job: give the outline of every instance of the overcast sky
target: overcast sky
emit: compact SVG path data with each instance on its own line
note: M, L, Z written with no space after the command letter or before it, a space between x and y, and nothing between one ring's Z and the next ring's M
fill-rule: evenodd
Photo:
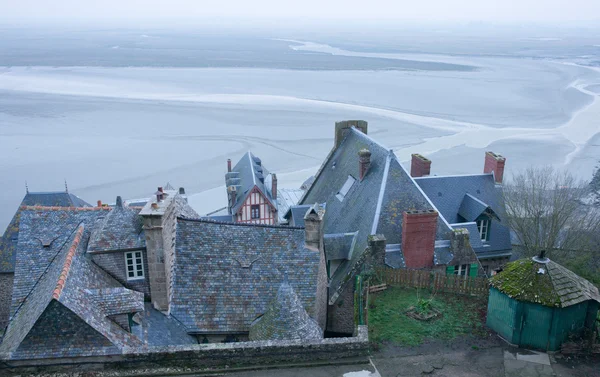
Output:
M449 21L520 22L528 21L541 22L564 22L600 20L600 0L161 0L0 0L0 18L4 21L20 22L24 20L40 22L53 22L68 20L80 21L121 22L126 19L134 22L151 21L195 20L208 18L215 22L215 17L225 19L256 19L299 18L319 20L333 19L338 20L375 20L424 21L428 22Z

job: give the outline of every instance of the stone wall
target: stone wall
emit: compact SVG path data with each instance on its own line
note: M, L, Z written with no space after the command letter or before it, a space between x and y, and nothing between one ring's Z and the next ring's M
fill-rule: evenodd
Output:
M9 317L11 300L13 285L14 273L0 273L0 332L2 332L6 326L8 322Z
M172 277L174 268L176 231L177 221L177 201L184 200L182 197L176 196L173 200L172 204L166 208L165 212L162 219L162 227L163 247L165 259L165 270L167 295L167 299L170 300L172 289Z
M346 334L352 334L355 330L354 307L354 282L348 282L334 304L329 306L328 317L327 330L331 332Z
M128 281L126 271L125 252L115 252L96 254L92 255L92 260L105 271L126 287L133 290L144 293L145 299L150 300L150 292L148 268L147 258L145 249L142 252L142 256L144 267L144 279L132 280Z
M20 361L0 361L0 375L29 373L34 374L81 371L82 365L88 374L95 370L99 374L105 373L112 376L127 375L135 375L137 370L160 372L161 368L180 368L188 374L200 371L227 369L239 367L266 367L281 364L300 364L309 365L313 363L348 358L366 357L368 353L368 330L366 326L359 326L356 337L342 338L330 338L308 342L296 341L265 341L218 344L205 344L158 347L150 347L144 350L135 350L126 354L101 357L55 359ZM13 369L2 369L10 366Z

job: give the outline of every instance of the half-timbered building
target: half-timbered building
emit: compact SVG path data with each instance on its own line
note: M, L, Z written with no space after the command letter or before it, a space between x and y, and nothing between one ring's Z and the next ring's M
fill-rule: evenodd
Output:
M228 167L226 177L226 183L228 199L227 216L231 216L231 220L235 222L244 223L273 225L278 223L277 188L277 179L276 175L271 173L262 165L262 161L250 152L247 152L232 169L231 159L227 161Z

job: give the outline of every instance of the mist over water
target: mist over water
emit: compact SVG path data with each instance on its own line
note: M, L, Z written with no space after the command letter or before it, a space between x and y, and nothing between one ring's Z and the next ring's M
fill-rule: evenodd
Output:
M374 38L314 32L267 34L200 32L177 33L155 30L26 31L6 28L0 46L0 168L6 193L1 197L0 227L5 227L25 192L25 180L31 191L62 191L65 178L71 191L92 204L99 199L111 203L118 194L126 198L146 197L168 181L194 195L189 199L201 214L225 205L224 177L226 158L238 159L247 149L258 155L269 170L278 173L280 187L296 187L316 170L333 145L333 122L344 119L369 120L369 134L407 160L411 153L424 153L433 160L433 175L475 173L482 171L485 149L506 155L508 173L533 165L553 164L588 180L600 155L598 148L600 141L600 35L585 33L562 35L537 32L475 36L458 33L401 33Z

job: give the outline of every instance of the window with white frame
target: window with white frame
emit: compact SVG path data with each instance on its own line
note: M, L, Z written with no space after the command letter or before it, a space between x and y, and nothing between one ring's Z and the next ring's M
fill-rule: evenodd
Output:
M487 241L489 236L489 229L490 223L489 219L478 219L476 223L477 223L477 227L482 241Z
M468 274L468 270L469 266L468 264L461 264L463 265L459 265L455 266L454 273L454 274L458 275L465 276Z
M126 252L125 254L126 268L127 280L131 280L142 279L144 278L144 271L143 264L142 251L135 251L133 252Z

